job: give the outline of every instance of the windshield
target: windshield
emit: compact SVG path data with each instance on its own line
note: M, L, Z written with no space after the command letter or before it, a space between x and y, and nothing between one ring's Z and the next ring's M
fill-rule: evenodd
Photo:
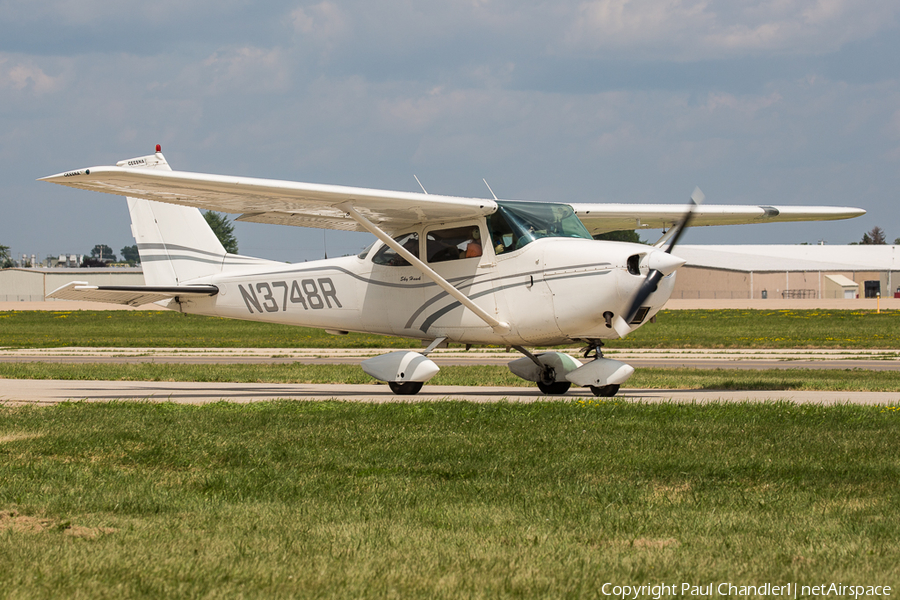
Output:
M488 227L496 254L516 250L537 239L548 237L559 237L593 239L569 205L531 202L498 201L498 210L487 217Z

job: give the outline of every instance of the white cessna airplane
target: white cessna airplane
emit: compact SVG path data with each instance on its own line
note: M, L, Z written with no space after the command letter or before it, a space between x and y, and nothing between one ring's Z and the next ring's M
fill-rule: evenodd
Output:
M337 334L353 331L423 339L432 343L422 352L398 351L366 360L360 365L370 376L388 382L395 394L414 394L440 369L426 355L445 340L468 345L492 344L516 348L524 357L509 364L510 369L548 394L564 394L572 384L589 387L597 396L612 396L634 371L628 364L602 357L604 339L623 337L658 313L672 292L675 270L686 262L670 253L686 225L714 225L846 219L865 214L862 209L837 207L700 206L702 192L695 190L690 205L588 204L529 202L470 198L172 171L157 145L155 153L105 166L77 169L40 179L67 186L126 196L145 278L146 286L93 286L74 281L52 292L47 297L135 305L156 303L187 313L315 327ZM239 214L238 221L370 232L378 239L360 255L295 264L227 254L198 209ZM653 245L593 240L591 236L608 231L660 228L668 231ZM583 362L560 352L531 353L525 347L573 344L586 343Z

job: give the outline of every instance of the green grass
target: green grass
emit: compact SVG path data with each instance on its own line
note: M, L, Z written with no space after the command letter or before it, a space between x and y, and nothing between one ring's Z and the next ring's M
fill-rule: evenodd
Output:
M15 347L179 347L318 348L394 348L421 347L419 340L353 333L342 336L334 336L317 329L184 314L168 311L13 311L0 313L0 346Z
M161 363L121 364L60 364L36 363L0 363L0 378L21 379L96 380L222 382L255 383L368 384L377 383L356 365L262 364L230 364L188 365ZM873 371L858 369L792 369L749 370L741 369L639 368L624 386L630 388L737 390L794 390L900 392L900 371ZM532 387L536 384L517 378L505 366L474 365L470 366L446 366L425 385L496 386Z
M63 404L52 408L0 408L0 595L11 597L398 598L595 598L603 581L627 584L686 582L898 584L900 573L896 540L900 538L900 410L853 406L624 404L591 400L520 405L452 403L427 404L269 403L238 405Z
M674 311L661 311L655 324L647 324L624 339L610 342L610 348L878 348L893 349L900 348L900 311L883 311L879 314L874 311L826 310L678 310Z
M0 346L19 347L100 346L121 347L222 347L323 348L420 347L419 341L380 336L359 334L333 336L315 329L188 315L167 311L13 311L0 313ZM876 348L900 349L900 312L896 311L802 310L684 310L660 312L657 323L645 325L624 339L609 342L611 348Z

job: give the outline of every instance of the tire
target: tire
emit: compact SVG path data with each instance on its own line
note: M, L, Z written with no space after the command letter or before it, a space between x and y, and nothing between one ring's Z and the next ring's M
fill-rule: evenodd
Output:
M562 382L555 382L548 384L540 382L536 382L541 392L547 395L563 395L568 391L572 382L564 381Z
M415 395L421 390L424 382L388 382L388 384L393 393L399 395Z
M616 395L620 388L620 386L616 384L609 384L611 385L599 386L589 386L590 389L595 396L602 397L612 397Z

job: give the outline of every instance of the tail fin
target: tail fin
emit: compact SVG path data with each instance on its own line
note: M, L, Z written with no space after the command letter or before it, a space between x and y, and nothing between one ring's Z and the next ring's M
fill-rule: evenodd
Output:
M179 285L192 280L221 272L227 255L224 248L197 208L181 206L128 197L128 205L132 223L132 232L136 240L144 274L145 283L150 286ZM116 166L172 170L157 146L157 152L152 155L121 161Z

